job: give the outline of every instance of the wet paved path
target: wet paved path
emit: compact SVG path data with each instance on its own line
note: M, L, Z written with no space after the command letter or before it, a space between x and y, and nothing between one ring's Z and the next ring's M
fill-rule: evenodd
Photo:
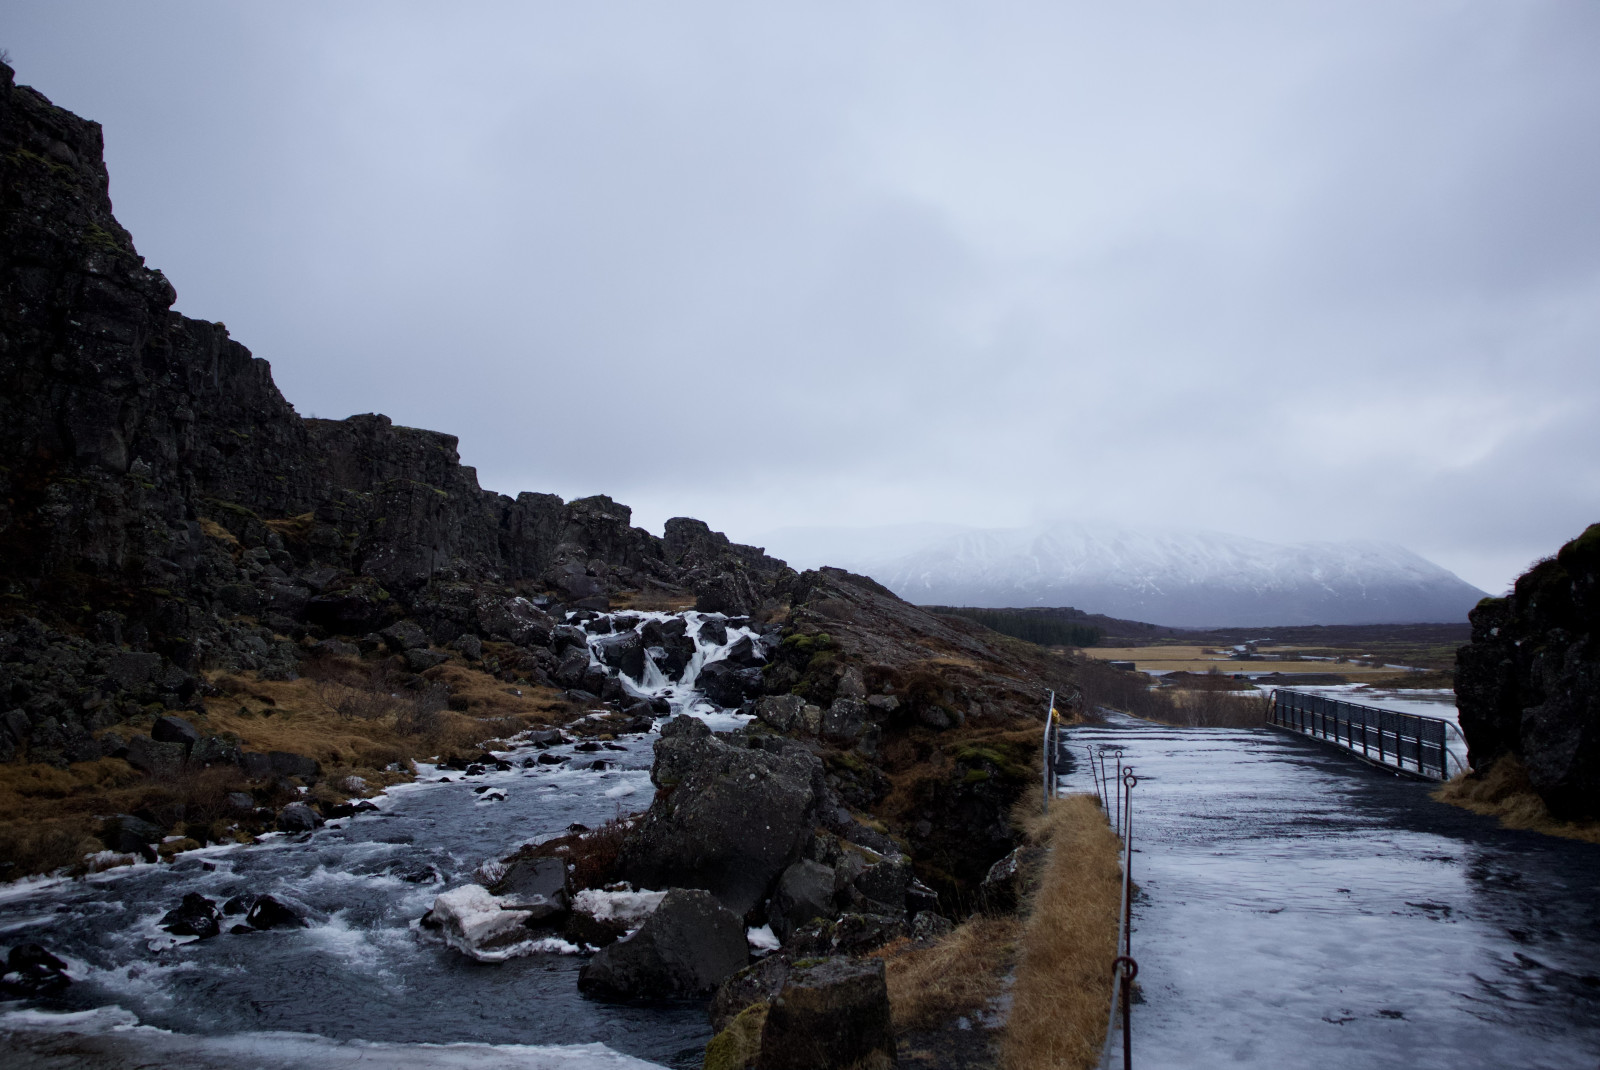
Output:
M1145 1002L1134 1009L1135 1064L1144 1068L1541 1068L1600 1068L1600 846L1499 829L1493 821L1430 800L1431 785L1376 770L1327 746L1273 729L1181 729L1117 717L1109 724L1072 729L1069 742L1120 745L1136 771L1133 876L1142 893L1135 905L1134 951ZM1065 784L1069 790L1094 790L1083 763Z

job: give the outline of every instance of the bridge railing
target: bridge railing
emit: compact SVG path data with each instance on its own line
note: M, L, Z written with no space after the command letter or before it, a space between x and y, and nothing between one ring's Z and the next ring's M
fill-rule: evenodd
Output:
M1459 728L1440 718L1383 709L1286 689L1273 690L1270 724L1334 743L1380 765L1434 779L1446 780L1465 767L1459 756L1450 751L1450 735L1460 736Z

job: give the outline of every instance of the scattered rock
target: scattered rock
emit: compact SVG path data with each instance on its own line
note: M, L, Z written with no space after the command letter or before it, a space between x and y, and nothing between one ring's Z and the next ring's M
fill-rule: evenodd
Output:
M131 765L155 779L167 780L174 779L182 773L186 758L186 749L183 744L157 741L148 736L135 734L128 741L126 759Z
M953 932L955 925L951 920L931 911L925 910L917 913L911 923L911 938L918 940L934 940Z
M795 930L816 918L831 918L834 914L835 870L810 859L803 859L788 867L783 873L772 896L769 911L770 925L780 941L786 942Z
M110 819L99 836L109 849L120 853L141 855L152 861L155 857L154 845L160 843L165 834L164 830L148 821L124 813Z
M823 716L822 735L831 742L852 743L860 737L866 721L866 707L860 700L840 697L834 700Z
M34 998L59 992L70 984L66 963L46 950L40 944L29 943L13 946L7 956L5 973L0 976L0 997L15 999Z
M324 823L322 817L304 803L296 802L288 805L279 811L276 819L277 827L282 831L295 833L312 831Z
M240 765L242 752L237 742L231 738L213 735L200 737L191 747L187 764L192 769L206 768L219 765Z
M584 992L610 999L685 997L708 993L748 962L748 948L742 921L707 892L697 889L672 888L635 935L616 942L602 950L579 972L579 986Z
M219 931L220 916L215 902L197 893L188 893L183 898L179 906L168 912L159 923L162 928L176 935L194 936L204 939L216 936Z
M293 905L269 894L265 894L256 898L249 909L246 918L246 924L254 930L268 930L276 928L305 927L307 924L303 912Z
M156 719L150 730L150 735L153 740L160 743L177 743L187 748L198 741L201 735L197 729L187 721L176 716L164 715Z
M789 941L789 951L794 956L861 955L907 935L909 930L903 917L889 915L845 913L835 921L819 918L796 930Z
M278 751L270 751L265 755L272 775L308 779L314 778L320 772L320 767L316 760L308 757L290 752Z
M1013 850L991 867L980 886L979 891L980 900L986 909L997 913L1013 911L1026 892L1026 884L1042 854L1042 849L1035 846L1024 845Z
M527 911L529 921L537 923L566 913L571 905L570 884L565 860L557 857L518 858L508 866L500 879L490 886L490 892L501 900L501 906Z
M391 625L378 633L393 652L402 653L414 649L425 649L429 644L428 636L418 624L408 620L404 620Z
M728 1028L734 1018L750 1006L769 1002L778 996L789 974L790 966L788 959L782 955L769 955L735 973L719 986L710 1004L709 1011L713 1031L720 1032Z
M405 650L404 656L407 669L411 672L420 674L449 660L449 656L445 652L419 648Z

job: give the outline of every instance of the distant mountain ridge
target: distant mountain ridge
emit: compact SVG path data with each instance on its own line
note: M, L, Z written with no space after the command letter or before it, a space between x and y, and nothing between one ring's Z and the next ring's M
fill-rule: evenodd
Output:
M1486 594L1423 557L1395 544L1367 541L1279 544L1219 532L1175 529L1148 531L1101 524L1065 523L1024 529L955 529L937 526L863 530L860 553L851 554L849 533L842 529L791 529L766 536L776 551L803 562L812 546L830 554L828 563L868 574L914 603L989 607L1074 606L1092 613L1177 627L1422 623L1459 621Z

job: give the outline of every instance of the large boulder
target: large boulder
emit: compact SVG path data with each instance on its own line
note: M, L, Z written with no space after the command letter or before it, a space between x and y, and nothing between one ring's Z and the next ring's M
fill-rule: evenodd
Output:
M610 999L689 997L707 994L748 963L748 947L741 918L721 905L714 896L697 889L673 888L635 934L604 947L579 973L579 987L586 993Z
M218 765L240 765L242 750L234 738L211 735L202 737L195 742L191 748L188 761L190 769L198 769Z
M619 867L626 878L643 887L699 887L711 892L741 917L761 903L778 875L799 858L815 829L826 792L822 761L795 743L780 752L732 746L694 728L682 716L668 723L655 747L657 757L652 776L662 788L642 820L623 845Z
M885 1070L898 1065L883 960L875 959L830 958L818 964L792 967L777 998L771 1001L762 1030L758 1066L763 1070L815 1070L820 1067L849 1067L861 1070Z

